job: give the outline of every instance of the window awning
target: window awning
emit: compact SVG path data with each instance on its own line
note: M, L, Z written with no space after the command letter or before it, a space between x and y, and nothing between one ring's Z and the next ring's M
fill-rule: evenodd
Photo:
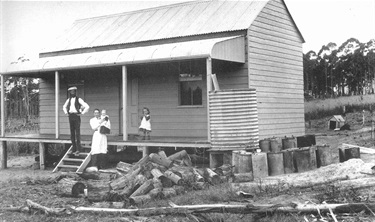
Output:
M178 60L184 59L203 58L211 57L213 59L242 63L245 63L245 41L244 36L230 37L210 39L183 42L148 46L96 52L77 54L40 58L36 61L28 61L20 63L11 64L3 74L21 74L75 69L121 65L155 62Z

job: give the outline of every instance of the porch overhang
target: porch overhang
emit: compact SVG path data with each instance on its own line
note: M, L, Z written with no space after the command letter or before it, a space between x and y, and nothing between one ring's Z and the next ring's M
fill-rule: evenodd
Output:
M209 58L233 62L240 63L245 63L245 41L244 36L233 36L231 37L217 38L191 41L165 44L154 45L114 50L76 54L48 57L40 58L35 61L28 61L20 63L11 64L6 71L2 74L6 75L17 74L25 74L66 70L123 65L134 64L157 62L199 58Z

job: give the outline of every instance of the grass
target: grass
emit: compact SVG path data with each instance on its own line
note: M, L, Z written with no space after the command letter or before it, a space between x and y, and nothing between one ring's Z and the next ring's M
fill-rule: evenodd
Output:
M6 122L6 134L9 135L18 135L31 134L35 134L39 132L39 128L38 119L36 118L32 118L29 123L25 123L23 119L8 119ZM30 154L38 153L39 148L37 143L15 142L9 142L7 143L8 155L13 156L25 155Z
M374 95L367 95L344 97L333 98L320 100L314 100L305 102L305 121L313 120L314 119L318 119L322 117L329 117L335 115L342 115L346 113L361 112L365 110L368 112L375 110L375 106ZM345 113L343 108L345 105Z

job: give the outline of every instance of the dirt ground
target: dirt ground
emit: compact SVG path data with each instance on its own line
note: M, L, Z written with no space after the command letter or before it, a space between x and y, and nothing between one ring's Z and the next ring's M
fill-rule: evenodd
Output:
M310 124L306 121L306 134L312 134L316 136L316 141L317 145L328 145L333 149L337 149L342 146L343 143L375 149L375 135L372 135L371 119L367 118L365 120L365 124L363 124L363 117L361 113L350 113L345 116L346 122L350 126L350 130L337 131L329 130L328 127L328 123L329 117L311 121ZM34 178L39 177L41 178L55 176L52 172L53 168L48 168L45 170L34 169L34 160L35 156L31 155L29 156L20 156L16 157L12 156L8 158L7 164L8 168L4 170L0 170L0 183L6 181L28 177ZM363 154L362 153L361 158L364 162L375 162L375 155Z
M0 185L4 185L0 190L0 198L3 198L5 206L18 206L24 202L26 198L30 198L42 204L50 204L55 207L60 207L68 204L76 206L85 204L83 199L62 198L57 195L55 189L55 185L37 186L28 187L27 183L31 180L39 180L51 178L55 178L59 173L52 173L53 168L48 168L44 170L35 169L34 155L27 156L9 157L7 164L8 168L0 171ZM362 124L362 115L353 113L346 116L347 123L350 125L350 130L339 131L327 130L327 124L328 118L324 118L306 123L306 134L315 134L317 145L328 145L333 149L338 149L343 143L375 149L375 137L372 133L371 120L366 120L365 124ZM340 193L339 189L333 192L327 188L320 190L303 191L293 190L285 192L278 192L278 188L275 188L259 198L254 198L246 201L247 203L262 204L280 204L294 202L305 203L309 202L314 203L320 203L330 198L334 194L340 198L344 198L344 202L352 201L356 202L360 202L362 197L366 197L368 201L375 202L375 189L365 190L365 192L348 194L349 193ZM303 180L317 180L332 177L336 174L346 174L357 175L364 171L371 173L371 166L375 166L375 154L361 154L362 161L354 161L349 164L341 164L333 166L323 174L320 168L312 171L284 176L283 180ZM20 215L24 218L19 221L40 220L41 216L33 215L31 219L27 214L11 213L3 214L0 211L0 222L2 215L11 218L16 218L12 216ZM45 200L47 193L52 194L53 200ZM94 219L96 216L87 214L82 217ZM375 217L368 220L356 220L359 221L374 221ZM18 192L18 195L11 194L11 192ZM80 216L73 221L80 221ZM64 221L70 218L60 218ZM243 221L237 220L226 220L228 221ZM278 219L271 221L281 221ZM247 221L244 217L244 221Z

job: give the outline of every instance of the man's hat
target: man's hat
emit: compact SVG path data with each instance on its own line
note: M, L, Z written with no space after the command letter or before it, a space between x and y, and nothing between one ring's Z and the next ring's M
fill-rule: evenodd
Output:
M77 87L73 86L73 87L68 88L68 91L75 90L77 90Z

